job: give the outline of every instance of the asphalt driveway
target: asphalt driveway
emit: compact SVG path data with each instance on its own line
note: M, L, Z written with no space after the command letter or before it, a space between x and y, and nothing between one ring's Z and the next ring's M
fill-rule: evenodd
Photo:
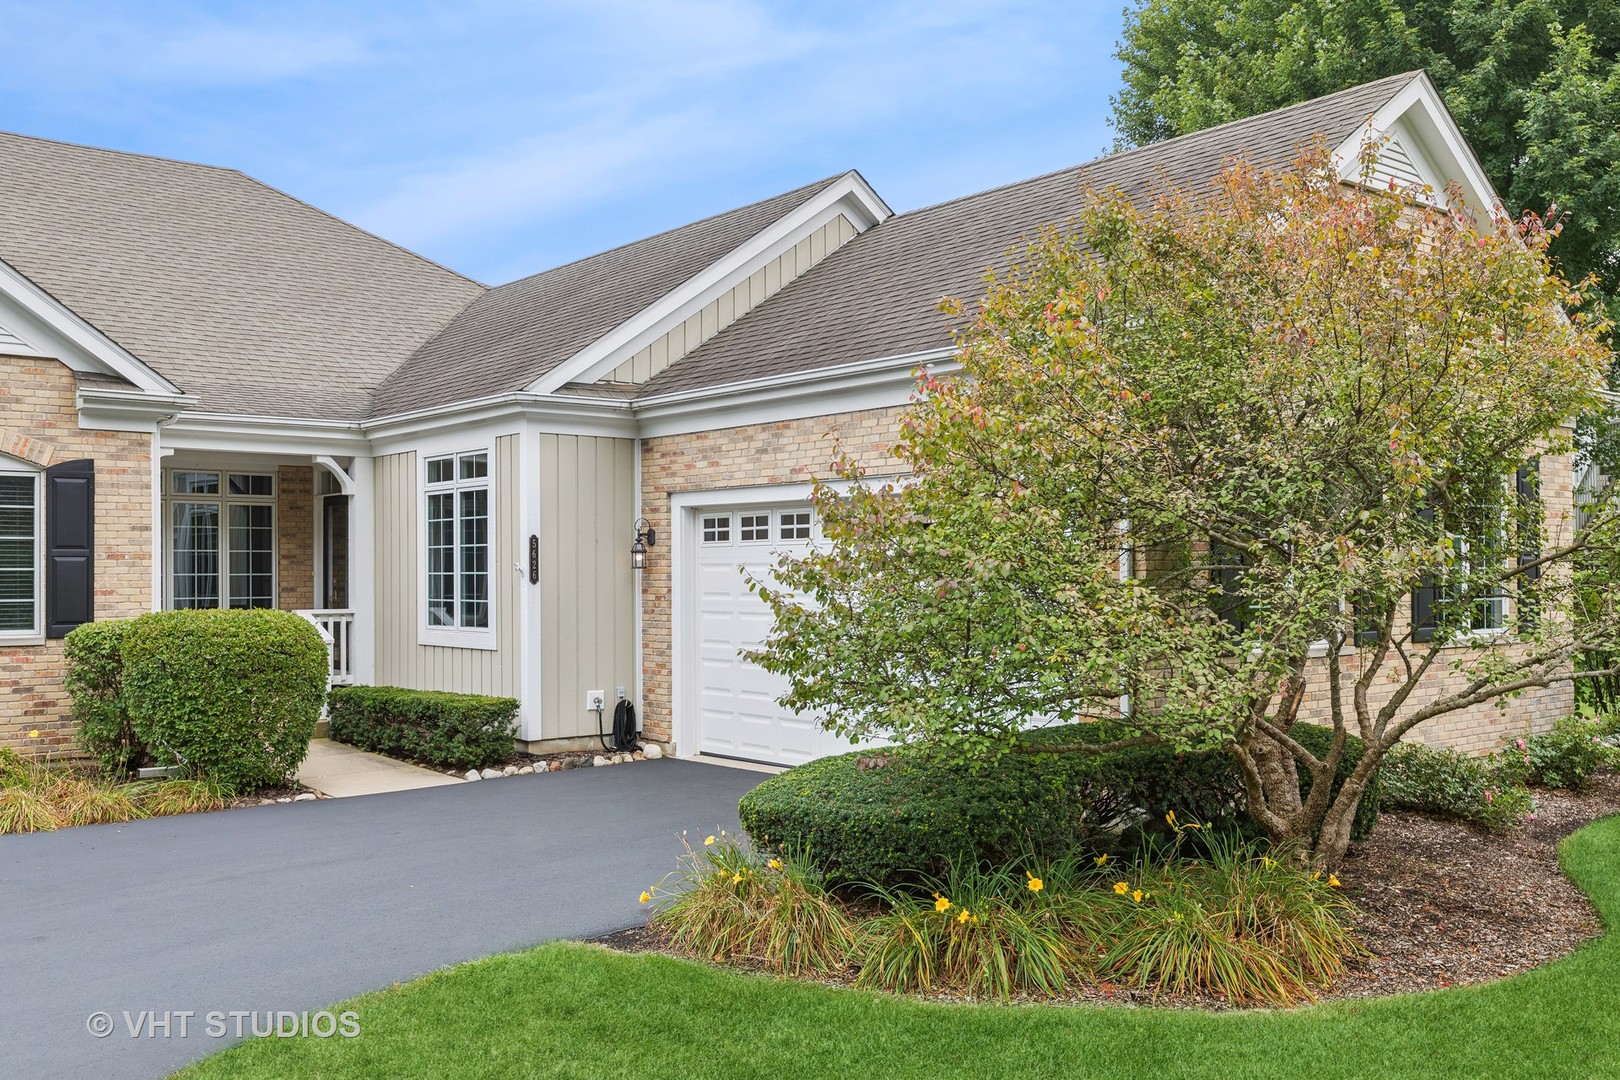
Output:
M0 838L0 1076L22 1080L159 1077L232 1041L228 1015L225 1038L210 1037L204 1020L209 1012L304 1012L453 963L558 938L597 936L641 921L638 893L672 867L682 829L700 837L719 828L736 829L735 801L764 777L759 772L668 760L354 798L279 805ZM112 1032L99 1038L88 1031L95 1012L109 1013Z

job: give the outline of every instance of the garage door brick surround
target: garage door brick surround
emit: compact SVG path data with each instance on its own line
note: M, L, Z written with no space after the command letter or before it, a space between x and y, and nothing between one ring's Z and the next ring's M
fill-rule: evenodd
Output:
M905 408L897 407L648 439L642 444L642 514L658 532L659 543L650 554L641 581L642 625L642 724L646 738L668 744L672 739L672 549L672 496L688 493L780 485L799 485L831 477L833 460L840 450L877 475L895 471L891 452ZM694 753L696 748L676 747L677 753Z

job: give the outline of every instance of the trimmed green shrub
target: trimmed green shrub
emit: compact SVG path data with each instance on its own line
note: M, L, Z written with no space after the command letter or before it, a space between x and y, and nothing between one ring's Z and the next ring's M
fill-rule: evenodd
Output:
M1414 743L1402 743L1390 749L1380 766L1383 806L1392 809L1411 809L1461 819L1498 832L1519 824L1533 808L1532 797L1522 782L1522 766L1502 757L1471 758L1451 749L1437 749Z
M79 725L79 743L110 776L123 776L132 773L147 757L147 749L137 736L122 694L123 668L122 646L134 624L134 619L114 619L84 624L69 632L64 641L64 654L67 666L66 686L72 698L72 715Z
M317 628L291 612L259 609L152 612L135 620L123 642L123 696L135 733L160 765L180 765L232 795L286 782L306 753L326 695L330 654Z
M519 703L515 698L416 690L394 687L340 687L331 692L328 727L330 737L366 750L444 768L483 768L508 760L514 751Z
M1056 859L1078 850L1116 847L1119 839L1109 831L1133 811L1140 811L1148 827L1161 828L1166 812L1228 830L1253 831L1244 812L1244 791L1236 763L1225 752L1184 753L1150 745L1102 754L1011 754L990 765L943 760L906 748L861 751L815 760L769 779L741 798L740 821L755 841L774 850L801 849L835 881L885 884L941 874L947 865L972 860L1003 863L1024 854ZM1033 733L1034 742L1111 741L1119 732L1107 724L1084 724ZM1355 821L1354 836L1365 836L1377 821L1378 789L1371 784ZM1325 752L1332 732L1299 724L1294 735L1315 752ZM1360 757L1361 744L1352 738L1338 772L1342 781Z
M1551 730L1516 740L1503 751L1503 756L1511 761L1516 755L1522 758L1526 780L1551 788L1584 789L1598 768L1615 763L1620 754L1606 741L1607 723L1591 718L1570 715L1558 720Z

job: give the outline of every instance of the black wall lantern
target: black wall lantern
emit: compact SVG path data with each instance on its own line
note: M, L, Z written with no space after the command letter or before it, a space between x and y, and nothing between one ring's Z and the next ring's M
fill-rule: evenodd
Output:
M649 526L645 518L638 518L634 525L636 533L631 552L633 569L639 571L645 569L647 549L656 545L656 531Z

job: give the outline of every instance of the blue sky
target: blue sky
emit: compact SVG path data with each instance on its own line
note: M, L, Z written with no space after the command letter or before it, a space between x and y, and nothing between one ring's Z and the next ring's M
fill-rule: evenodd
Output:
M855 167L900 211L1085 161L1111 144L1108 98L1119 82L1113 52L1123 2L888 2L800 4L723 0L587 0L583 2L323 3L0 2L0 130L235 167L480 280L498 283Z

